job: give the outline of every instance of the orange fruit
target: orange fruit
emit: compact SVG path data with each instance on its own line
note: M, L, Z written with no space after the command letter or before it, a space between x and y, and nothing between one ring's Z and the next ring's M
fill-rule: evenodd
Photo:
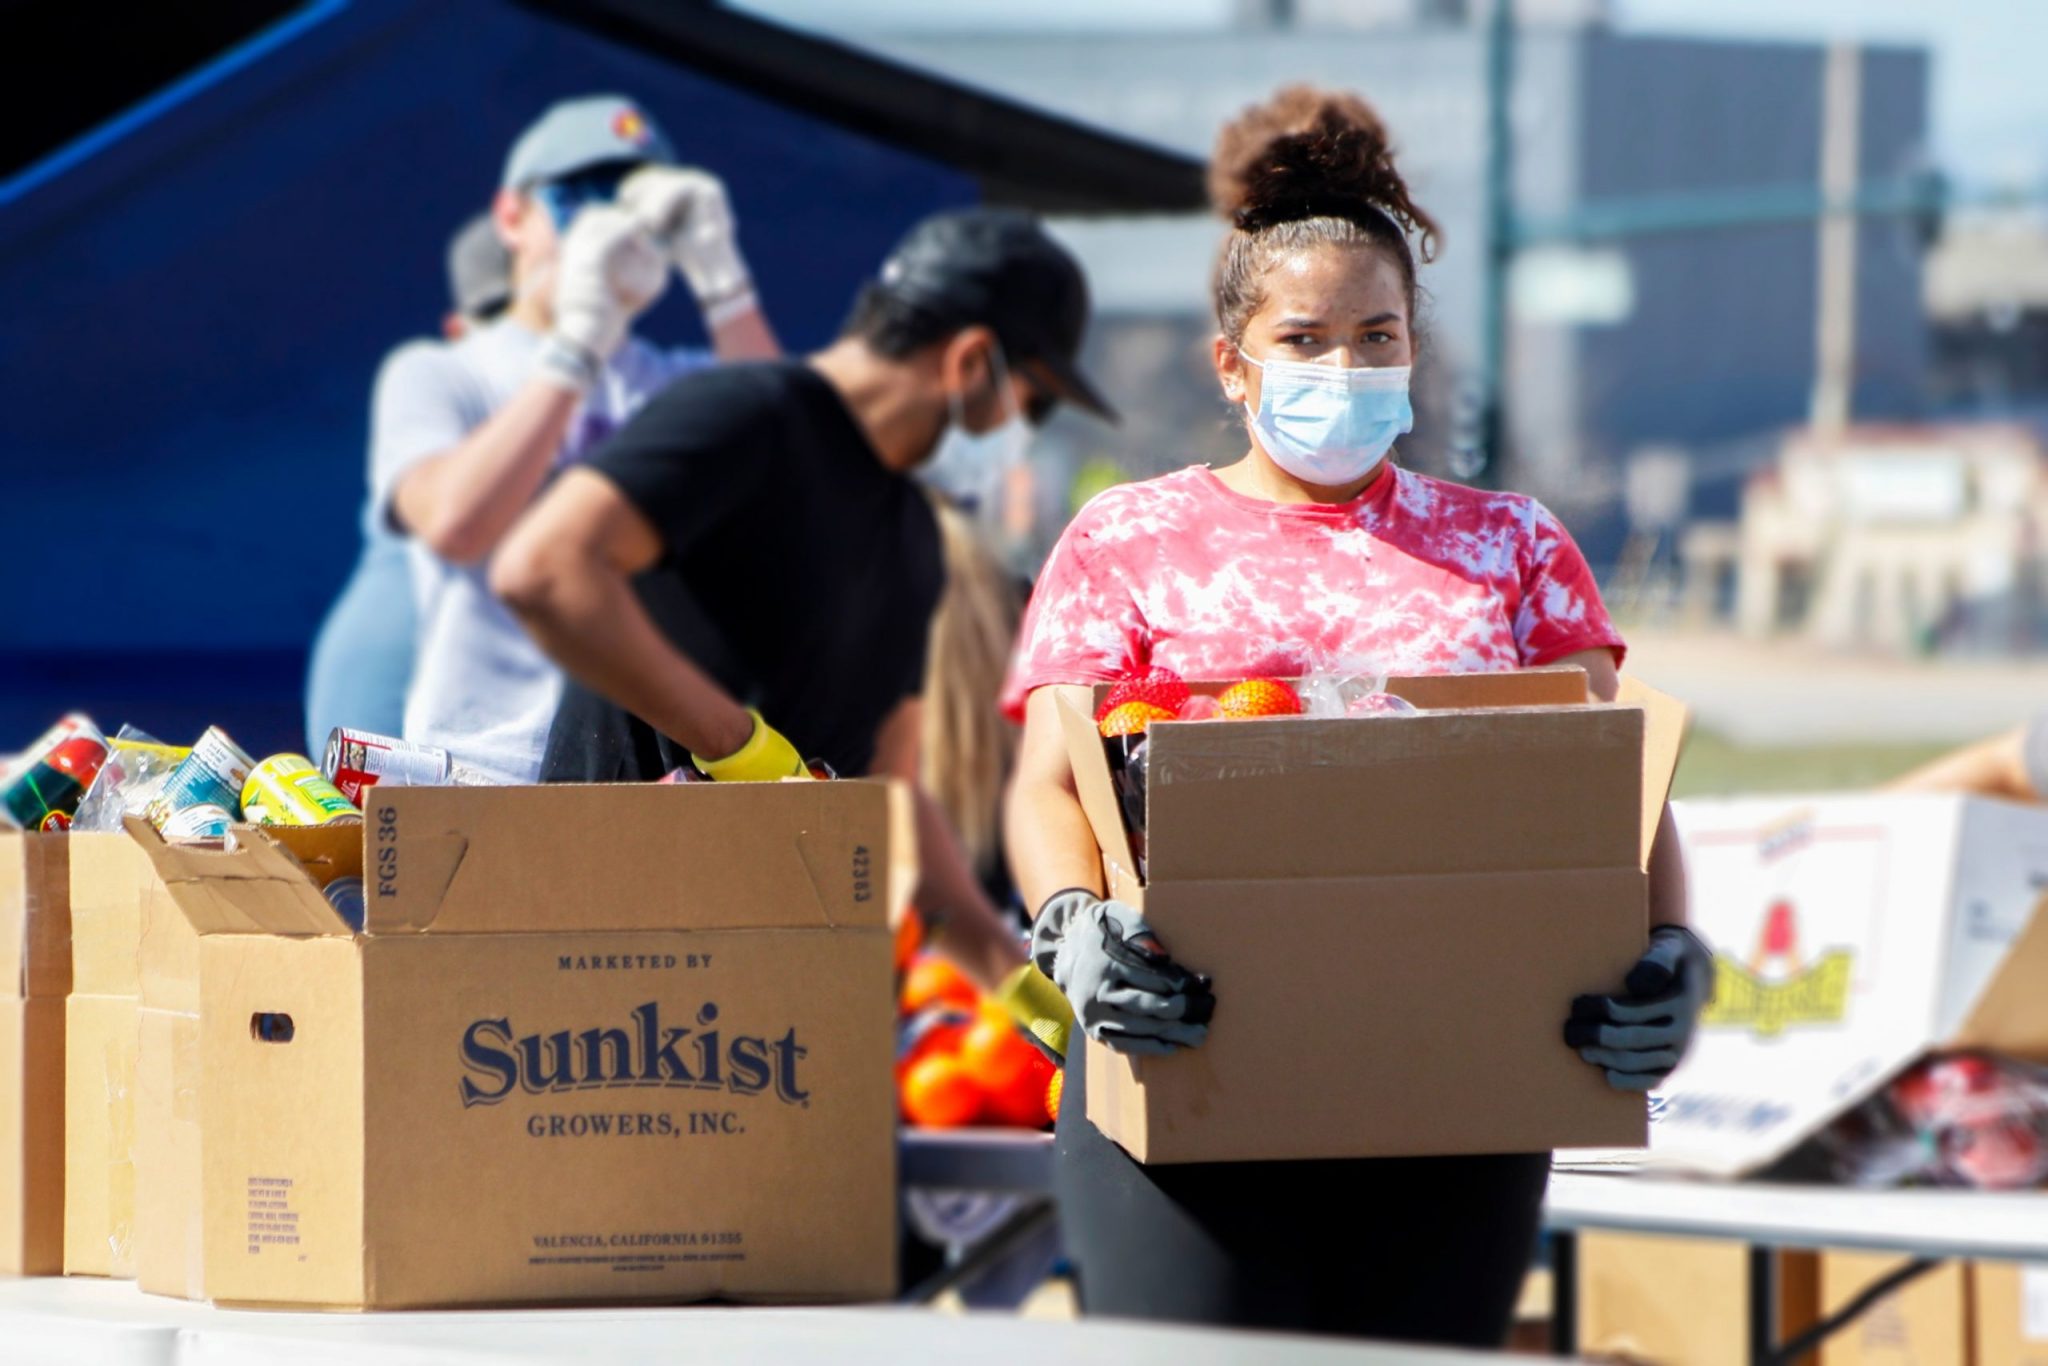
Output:
M951 962L926 954L915 957L904 977L899 994L899 1006L902 1013L908 1015L939 1005L951 1005L970 1012L977 1006L979 995L977 988Z
M1045 1096L1051 1077L1058 1074L1053 1065L1027 1044L1029 1055L1025 1066L1010 1085L1000 1092L990 1094L986 1111L989 1122L1029 1129L1042 1129L1046 1123Z
M1257 678L1235 683L1218 697L1217 716L1226 719L1246 719L1271 716L1298 715L1303 709L1300 698L1291 686L1278 680Z
M969 1026L961 1040L959 1051L960 1060L978 1085L989 1095L1000 1095L1010 1090L1024 1077L1036 1052L1006 1020L995 1020L984 1015Z
M922 1013L906 1027L908 1043L899 1042L895 1073L899 1081L916 1062L929 1055L938 1054L957 1057L962 1042L971 1021L948 1006Z
M1152 721L1175 719L1175 713L1151 702L1136 700L1123 703L1109 710L1101 720L1098 727L1100 734L1106 738L1143 734Z
M980 1114L983 1103L982 1092L959 1059L944 1053L933 1053L917 1060L904 1073L899 1090L902 1113L906 1120L915 1125L934 1128L953 1128L968 1125Z
M1063 1094L1064 1076L1064 1069L1055 1069L1045 1091L1044 1098L1044 1107L1048 1121L1056 1123Z

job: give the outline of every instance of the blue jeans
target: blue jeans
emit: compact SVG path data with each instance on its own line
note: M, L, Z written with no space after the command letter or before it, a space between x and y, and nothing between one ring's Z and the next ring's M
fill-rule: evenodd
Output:
M417 619L404 540L388 535L368 539L351 577L320 628L311 651L306 688L307 753L318 763L329 732L338 725L394 736L401 734L404 704L413 671Z

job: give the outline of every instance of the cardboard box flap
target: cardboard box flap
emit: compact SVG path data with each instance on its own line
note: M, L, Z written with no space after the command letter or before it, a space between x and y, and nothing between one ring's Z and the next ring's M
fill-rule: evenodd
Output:
M201 934L267 933L291 936L350 936L351 930L325 899L306 867L271 829L237 825L223 844L169 842L144 819L130 815L124 822L130 836L144 849L166 888L194 928ZM359 827L348 827L353 838L360 838Z
M1641 865L1647 871L1655 839L1689 732L1690 712L1683 704L1634 677L1625 675L1620 681L1619 702L1643 708L1647 722L1643 756L1643 805Z
M1110 868L1134 875L1137 868L1114 789L1100 733L1091 717L1082 713L1064 694L1058 700L1058 710L1080 804L1096 836L1097 844Z
M1228 880L1639 867L1645 713L1641 708L1598 705L1449 711L1362 721L1348 719L1162 723L1152 728L1148 780L1148 884L1172 880Z
M1981 1048L2037 1062L2048 1063L2048 952L2048 897L2034 907L2026 926L2011 944L2004 958L1949 1043L1954 1048Z
M728 785L568 785L482 789L452 787L376 789L364 829L369 934L787 928L883 929L894 899L908 898L908 792L891 782L846 780Z
M1589 699L1584 668L1577 666L1552 666L1536 669L1483 673L1389 676L1384 682L1384 690L1426 710L1457 710L1500 707L1522 707L1585 704Z

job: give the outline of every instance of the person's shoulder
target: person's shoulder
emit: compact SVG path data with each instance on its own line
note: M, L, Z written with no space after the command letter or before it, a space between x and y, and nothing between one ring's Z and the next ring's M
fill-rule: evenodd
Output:
M436 375L450 372L458 365L451 344L439 338L417 337L401 342L386 353L379 365L379 377Z
M640 425L686 432L694 439L718 439L777 421L788 400L790 381L782 372L790 367L788 362L745 362L716 365L679 375L650 398L641 412Z
M1070 531L1098 538L1141 527L1154 529L1201 516L1203 508L1211 501L1208 473L1201 467L1190 467L1160 476L1113 485L1088 499L1070 524Z
M1394 497L1403 512L1426 519L1465 526L1510 526L1528 529L1556 520L1534 496L1513 491L1483 489L1396 466L1394 476L1397 481Z

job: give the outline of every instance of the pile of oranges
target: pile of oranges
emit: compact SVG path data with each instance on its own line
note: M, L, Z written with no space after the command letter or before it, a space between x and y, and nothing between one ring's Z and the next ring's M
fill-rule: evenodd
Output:
M1045 1128L1056 1111L1057 1068L1021 1036L1002 1007L985 996L953 965L928 953L912 956L903 973L899 995L902 1040L895 1069L902 1117L910 1124L935 1128L982 1126Z

